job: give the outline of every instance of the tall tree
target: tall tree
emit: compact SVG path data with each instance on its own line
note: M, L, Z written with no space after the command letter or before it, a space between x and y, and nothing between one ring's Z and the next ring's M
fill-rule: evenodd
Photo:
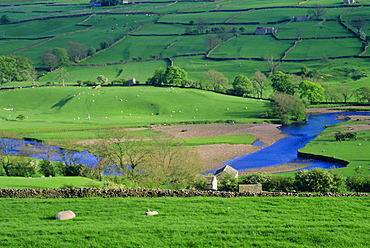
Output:
M215 47L220 43L220 40L218 36L214 34L208 34L205 39L206 39L206 45L209 49L213 49Z
M182 142L176 142L170 138L166 140L157 140L151 145L150 150L143 167L145 183L149 184L150 187L163 187L175 189L180 189L192 187L197 176L205 171L205 165L200 160L199 154L186 148L187 147L182 146Z
M327 12L326 8L323 6L318 4L314 4L307 12L313 19L324 19Z
M224 92L226 91L226 87L228 84L228 80L222 73L215 70L209 70L205 72L204 72L202 76L202 79L207 82L211 89L216 91L219 92Z
M166 84L165 83L165 71L162 67L155 69L153 76L147 79L149 80L145 81L147 82L147 84L158 86Z
M362 87L358 89L357 88L356 93L357 95L359 100L365 102L365 103L370 104L370 87Z
M107 79L104 75L100 75L97 77L97 81L100 82L98 83L102 85L107 83L108 81L108 77Z
M266 77L261 71L257 70L253 75L252 78L252 82L257 93L259 98L263 98L263 93L267 86L266 83L267 79Z
M32 61L27 58L18 56L6 56L2 55L4 56L0 56L0 84L7 82L29 80L29 75L31 75L33 70Z
M291 78L289 74L286 74L280 71L275 71L272 75L270 79L272 83L272 88L276 91L291 95L294 95L294 86L292 82Z
M58 62L57 58L54 54L50 53L44 53L40 58L41 64L47 67L51 71L53 71L58 66Z
M9 17L5 14L1 16L0 20L0 24L6 24L11 23L11 21Z
M301 99L302 98L307 98L310 103L321 101L324 99L324 93L325 89L320 85L309 81L302 81L299 85L299 90Z
M70 66L70 62L68 56L67 50L63 48L55 48L52 50L52 54L55 55L58 62L58 67L66 67Z
M235 95L242 96L246 95L251 93L254 89L253 85L249 78L243 75L240 75L236 76L233 82L233 87Z
M184 70L176 66L168 66L165 71L164 76L165 83L166 85L181 86L185 85L187 76L187 72Z
M85 46L79 43L70 41L66 44L68 44L67 49L67 51L70 61L76 62L80 62L79 61L87 56L87 52L88 52Z
M347 86L342 86L344 85L340 86L337 89L338 92L343 98L344 103L347 103L348 99L353 95L354 91L350 88Z
M65 81L69 80L70 79L70 75L66 68L64 67L60 67L56 72L55 78L56 77L62 84L62 86L65 86Z
M148 153L148 148L144 143L141 137L133 135L133 134L123 129L113 129L109 131L98 135L99 140L98 144L94 148L94 154L99 157L104 159L104 163L107 167L103 169L118 170L125 177L132 181L137 181L139 175L141 174L139 172L145 160L145 157ZM109 166L114 168L108 168Z
M363 28L367 26L367 21L363 18L359 16L356 16L352 18L349 22L350 26L355 29L360 33L361 32Z
M304 104L301 99L298 98L298 97L279 92L275 92L272 98L274 102L273 109L274 107L274 112L277 116L281 118L283 124L289 124L291 120L297 121L301 121L306 119L306 109Z

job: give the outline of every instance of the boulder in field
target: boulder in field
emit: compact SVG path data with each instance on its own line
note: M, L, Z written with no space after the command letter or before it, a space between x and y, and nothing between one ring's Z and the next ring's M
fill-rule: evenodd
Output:
M64 211L60 212L56 215L56 219L59 220L64 220L71 219L76 217L75 213L70 210L66 210L68 211Z

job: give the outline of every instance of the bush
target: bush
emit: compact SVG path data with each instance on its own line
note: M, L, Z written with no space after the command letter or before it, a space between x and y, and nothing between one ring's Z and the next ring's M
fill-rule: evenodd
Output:
M272 175L267 173L262 172L259 172L252 174L241 177L241 179L239 180L241 184L262 184L262 186L263 190L268 191L270 191L272 187L272 183L271 185L272 179Z
M269 191L289 192L291 192L295 190L294 185L294 179L293 177L283 176L273 176L270 183L270 187Z
M237 191L238 189L238 178L231 174L227 173L221 173L218 177L217 175L218 185L218 189L222 191Z
M318 168L309 171L307 170L298 171L295 176L295 185L297 190L305 192L322 192L320 193L329 192L340 192L344 190L345 182L345 178L341 175L335 172Z
M44 160L43 160L39 162L40 169L39 172L43 175L47 177L52 176L54 177L55 175L55 170L53 165L50 161Z

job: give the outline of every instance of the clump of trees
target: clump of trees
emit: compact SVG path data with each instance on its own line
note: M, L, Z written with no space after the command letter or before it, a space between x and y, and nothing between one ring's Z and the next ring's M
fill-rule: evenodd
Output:
M336 133L335 134L335 140L338 141L355 140L357 140L357 133L355 132L344 132L346 133L339 131Z
M205 165L201 162L198 154L194 151L190 151L179 142L169 139L155 139L150 142L146 141L141 137L135 136L126 130L114 129L99 136L99 141L94 147L94 154L100 159L96 166L90 169L88 173L96 178L101 179L104 171L116 171L123 177L126 185L134 185L142 187L181 189L179 188L192 188L196 184L198 175L205 170Z
M0 56L0 84L7 83L5 82L20 81L35 80L36 74L34 67L32 65L32 61L27 58L19 56L7 56L4 55Z

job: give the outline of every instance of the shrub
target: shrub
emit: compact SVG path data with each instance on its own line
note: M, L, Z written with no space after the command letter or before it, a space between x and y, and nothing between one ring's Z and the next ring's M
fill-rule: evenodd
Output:
M227 173L222 173L217 177L218 181L218 189L222 191L237 191L238 187L238 178L231 174Z
M329 192L339 192L344 190L345 179L342 175L332 171L326 170L319 168L317 168L309 171L307 170L298 171L295 175L295 185L297 190L305 192L322 192L320 193Z
M40 170L39 170L41 174L42 174L47 177L52 176L54 177L55 176L55 172L53 164L49 161L45 160L43 160L39 162Z
M268 191L270 191L272 187L271 183L272 181L272 175L267 173L262 172L258 172L253 174L247 175L241 178L240 181L241 184L262 184L262 186L263 190Z
M295 190L294 185L294 179L293 177L283 176L273 176L270 183L270 187L269 191L289 192L291 192Z

